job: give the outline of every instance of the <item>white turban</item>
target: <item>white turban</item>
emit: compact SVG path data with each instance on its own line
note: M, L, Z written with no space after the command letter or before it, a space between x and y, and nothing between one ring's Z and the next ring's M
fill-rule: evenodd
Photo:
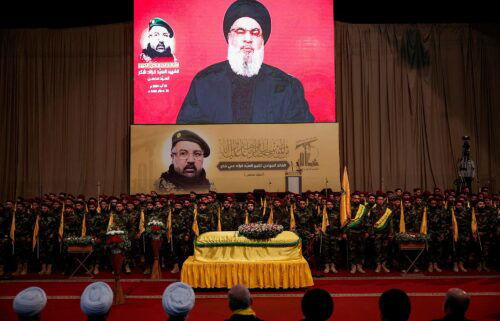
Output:
M163 294L162 300L162 304L165 311L169 316L180 316L187 315L194 305L195 301L195 295L193 290L188 284L181 282L173 283L166 288Z
M47 297L43 289L36 287L30 287L25 289L18 293L14 299L13 304L13 308L16 313L20 316L26 317L30 317L34 316L38 314L45 308L47 301Z
M81 296L80 307L83 313L88 316L96 316L105 315L109 310L113 302L113 294L112 290L109 285L103 282L96 282L87 286L83 292Z

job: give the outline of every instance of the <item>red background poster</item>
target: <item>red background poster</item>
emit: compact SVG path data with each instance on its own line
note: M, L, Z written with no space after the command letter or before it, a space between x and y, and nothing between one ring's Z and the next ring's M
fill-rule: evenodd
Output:
M216 1L196 0L183 1L135 0L134 17L134 124L175 124L178 113L194 76L200 71L210 65L226 60L227 56L227 45L223 32L223 15L234 0L220 0ZM264 63L276 67L300 80L304 86L305 96L316 122L335 122L335 93L333 0L263 0L262 2L270 12L272 29L270 37L265 46ZM141 39L148 28L149 21L157 17L162 18L173 28L175 39L175 55L179 62L178 73L155 75L139 74L140 55L142 50ZM161 78L166 90L161 93L149 93L152 84Z

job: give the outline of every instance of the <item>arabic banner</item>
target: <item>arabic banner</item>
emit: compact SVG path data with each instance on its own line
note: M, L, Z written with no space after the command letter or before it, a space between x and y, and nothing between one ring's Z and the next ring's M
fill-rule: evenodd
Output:
M131 129L131 148L130 185L131 193L149 192L153 190L163 194L171 193L182 194L190 191L205 192L212 190L223 193L230 192L236 193L264 189L269 192L286 192L286 176L301 177L301 191L320 190L326 187L339 191L339 144L337 123L311 124L188 125L133 125Z

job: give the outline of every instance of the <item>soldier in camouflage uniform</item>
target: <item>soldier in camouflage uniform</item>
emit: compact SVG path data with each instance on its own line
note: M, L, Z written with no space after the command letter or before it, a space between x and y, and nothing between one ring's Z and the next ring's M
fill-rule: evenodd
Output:
M455 202L455 206L454 211L457 223L458 237L457 241L454 241L452 233L452 242L454 242L454 265L453 270L456 272L462 271L463 272L467 272L464 265L468 257L468 245L470 241L471 233L471 213L464 206L464 200L459 200Z
M189 249L192 230L192 221L193 213L190 206L183 206L181 202L176 201L172 214L171 221L172 221L171 234L172 234L171 247L172 251L171 256L174 262L174 266L170 273L178 273L189 253Z
M429 197L429 205L427 213L427 218L428 234L430 238L428 245L428 253L429 261L428 272L442 272L438 264L441 261L443 253L443 242L445 239L445 233L449 228L449 222L445 222L447 216L444 209L438 205L439 197Z
M12 274L13 276L22 275L26 275L28 268L28 262L31 255L32 249L32 238L33 234L34 220L29 210L27 210L24 204L19 202L17 205L17 209L15 215L15 230L14 255L17 265L17 270Z
M494 254L492 253L493 245L496 223L496 219L497 213L490 208L487 208L484 200L478 200L477 202L475 211L477 224L477 233L476 237L475 235L476 243L479 248L477 252L480 253L480 259L477 270L480 272L481 270L489 271L488 264L492 261Z
M351 261L351 268L350 273L353 274L357 272L364 273L363 267L365 248L365 242L368 235L368 220L367 209L360 203L361 201L360 195L354 192L351 198L351 221L348 225L348 239L349 253ZM358 220L356 220L356 215L361 206L365 209L360 211L360 215Z
M197 220L199 232L200 235L207 232L215 231L217 227L216 228L216 223L214 219L217 216L213 212L207 205L205 202L199 202L198 205L198 211Z
M326 229L325 233L322 234L321 248L321 252L322 260L325 265L324 273L329 273L330 271L333 273L337 273L335 263L338 259L340 254L340 248L339 243L342 238L343 234L340 219L340 212L338 207L335 207L333 200L326 200L326 207L328 219L328 225Z
M42 268L39 274L42 275L50 275L52 272L52 267L55 262L58 249L58 239L59 217L59 213L50 210L48 204L43 204L41 208L39 224L39 237L38 242L40 256L39 258Z
M316 230L318 223L318 218L315 211L314 213L309 206L308 208L306 201L301 199L299 201L299 205L294 211L296 226L296 232L301 238L302 242L303 254L307 261L311 262L313 257L314 251L313 249L315 240ZM286 209L282 215L288 215L290 221L290 211Z
M375 271L376 273L380 273L382 269L385 272L390 272L386 265L387 263L388 253L390 249L391 240L393 233L392 217L393 213L391 208L384 204L384 195L377 195L376 203L370 210L370 226L369 228L375 236L375 245L376 261L377 265ZM391 214L382 219L387 212L387 210L391 210ZM385 224L381 224L386 217Z
M89 228L89 234L96 239L94 246L92 258L93 268L93 274L98 275L100 267L104 266L107 258L105 246L106 239L106 235L109 219L109 215L106 215L107 211L102 211L102 207L99 214L98 209L94 203L89 203L89 219L90 223Z
M246 211L248 214L248 223L261 223L263 222L263 218L261 210L257 208L254 200L249 200L247 203L246 207Z
M230 199L226 198L223 203L220 213L220 222L222 231L235 231L239 227L241 219L240 218L240 214L230 201Z
M129 228L128 233L131 244L130 256L128 259L129 264L133 266L138 262L141 256L141 248L143 243L141 237L139 229L140 221L140 211L136 210L135 206L133 202L128 202L126 205L126 214L129 220Z
M113 219L112 229L124 231L129 239L130 241L130 233L129 233L132 228L130 218L128 214L125 210L124 204L118 201L114 206L114 211L111 212ZM125 273L131 273L130 264L132 256L131 251L133 250L130 248L125 249Z
M71 258L67 253L67 246L64 241L65 238L72 237L81 237L81 231L82 223L79 216L75 212L74 206L69 202L67 202L65 208L64 214L63 229L63 245L64 243L63 250L64 248L63 254L64 274L69 274L71 267L72 261L71 263Z
M272 206L273 216L273 220L271 223L282 225L285 231L290 230L290 217L289 210L285 209L287 208L283 206L283 201L279 199L274 199L273 204L266 209L263 222L266 223L268 222L270 217L271 212L271 208Z
M10 233L11 221L13 209L13 201L7 201L3 209L0 213L0 277L4 275L5 271L5 267L8 262L8 259L11 254L11 241L9 237Z

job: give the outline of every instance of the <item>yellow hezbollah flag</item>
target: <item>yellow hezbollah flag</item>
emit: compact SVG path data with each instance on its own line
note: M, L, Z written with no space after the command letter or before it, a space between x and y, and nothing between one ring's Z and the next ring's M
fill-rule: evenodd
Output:
M112 213L111 211L109 220L108 222L107 231L111 231L110 230L113 224L114 220L113 211Z
M248 212L249 211L245 210L245 224L249 224Z
M88 214L88 207L86 204L86 208L84 214L83 220L82 222L81 237L86 237L86 218Z
M60 241L61 240L63 239L64 227L64 221L65 207L65 203L63 202L62 210L61 213L61 217L59 227L58 233Z
M199 236L199 229L197 219L198 212L196 204L194 207L194 219L192 227L192 229L196 236Z
M295 231L296 225L294 213L294 208L293 203L290 207L290 231Z
M145 229L145 219L144 208L141 208L140 214L139 231L140 234L144 233ZM171 210L169 208L169 216Z
M17 201L14 206L13 215L11 222L10 233L10 238L12 242L13 247L15 243L15 239L16 221L16 217L17 205Z
M452 214L452 218L453 232L453 238L455 242L458 241L458 226L456 217L454 208L453 206L451 210Z
M172 212L171 208L169 208L167 220L167 238L170 242L172 238Z
M217 231L221 231L222 230L221 227L221 210L219 205L218 210L218 218Z
M351 218L351 213L350 190L349 181L348 177L347 168L346 165L344 168L342 180L342 187L341 187L343 192L341 197L340 210L340 216L341 226L344 226L348 220L349 219Z
M267 223L268 224L273 224L274 217L273 216L273 208L271 205L270 213Z
M264 217L265 213L265 210L267 206L267 200L265 197L263 203L262 207L263 209L262 214Z
M473 236L475 239L477 236L477 232L478 232L476 216L475 212L475 208L473 206L472 208L472 215L471 228Z
M39 215L37 215L36 220L36 221L33 233L32 242L32 249L33 251L36 245L38 240L39 228Z
M322 217L322 225L321 229L323 233L325 233L328 226L329 226L329 222L326 208L326 204L323 208Z
M420 229L420 234L427 235L427 207L425 207L424 210L422 221Z
M405 222L405 217L404 212L403 201L401 201L400 206L400 220L399 229L399 233L406 233Z

